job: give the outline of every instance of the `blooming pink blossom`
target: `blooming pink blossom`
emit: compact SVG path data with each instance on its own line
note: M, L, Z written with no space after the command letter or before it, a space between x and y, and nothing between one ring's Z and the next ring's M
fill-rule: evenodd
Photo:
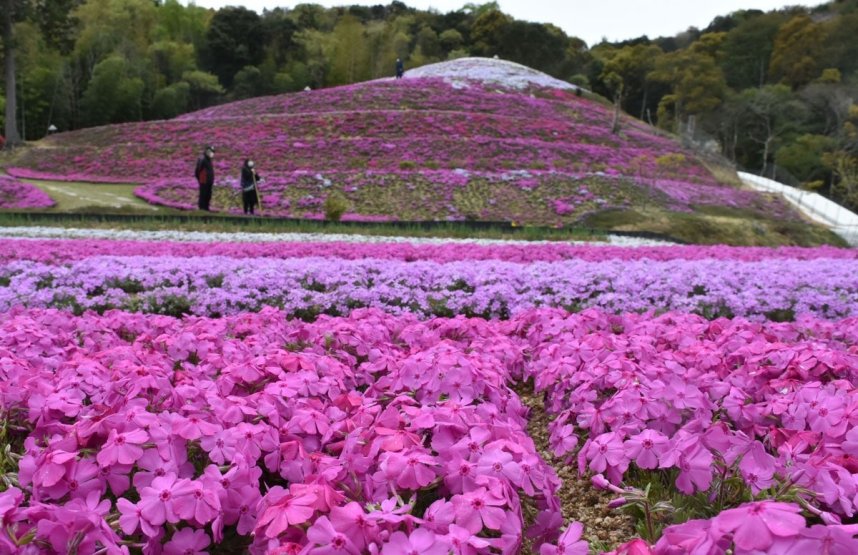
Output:
M207 534L202 530L196 530L189 528L183 528L175 533L172 537L170 541L165 544L164 549L164 555L205 555L205 550L211 542Z
M347 554L358 555L360 552L351 539L346 535L336 530L330 521L325 515L316 520L314 524L307 530L307 537L313 547L307 551L308 555L342 555Z
M800 514L800 509L795 505L771 501L761 501L743 505L734 509L729 509L720 513L713 521L713 527L724 532L733 532L733 540L737 547L747 550L768 550L777 538L785 538L797 536L805 526L805 520Z
M499 530L506 516L503 507L506 501L494 492L482 487L465 494L454 496L453 501L457 508L456 513L456 523L467 529L473 534L478 534L485 527L495 530Z
M540 555L587 555L589 552L589 547L586 541L581 540L583 529L583 525L578 522L572 522L561 535L556 545L544 544L540 547Z
M140 445L144 443L149 439L149 435L143 430L139 429L129 432L119 433L114 429L110 433L106 442L99 452L96 458L100 466L109 466L115 464L132 464L138 460L143 454L143 449Z
M443 543L431 532L422 528L414 531L410 536L398 531L393 533L390 538L382 547L381 555L445 555L449 553L448 547Z

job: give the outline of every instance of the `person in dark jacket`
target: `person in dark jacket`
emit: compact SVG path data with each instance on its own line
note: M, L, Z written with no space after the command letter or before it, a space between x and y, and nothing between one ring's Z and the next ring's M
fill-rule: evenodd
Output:
M257 184L261 178L255 169L255 163L251 159L246 159L241 170L241 178L240 183L242 191L243 206L245 214L254 214L254 207L259 205L258 190Z
M210 146L206 146L202 155L197 161L195 171L195 177L199 186L199 195L198 206L200 210L210 211L210 204L214 182L214 170L212 161L214 154L214 147Z
M404 65L401 59L397 57L395 69L396 73L396 78L400 80L403 76L404 72Z

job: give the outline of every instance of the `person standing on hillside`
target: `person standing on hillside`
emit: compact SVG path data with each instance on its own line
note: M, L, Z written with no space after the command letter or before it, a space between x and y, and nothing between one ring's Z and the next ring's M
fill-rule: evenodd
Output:
M404 71L404 65L401 59L397 58L395 67L396 75L396 79L400 79L403 77Z
M254 160L246 159L241 170L241 177L240 182L242 193L243 205L245 214L254 214L254 207L259 205L259 196L257 184L261 178L255 169L255 165Z
M202 155L197 161L195 171L195 177L199 186L199 192L198 209L206 211L210 211L210 204L214 182L214 170L212 161L214 154L214 147L210 146L206 146Z

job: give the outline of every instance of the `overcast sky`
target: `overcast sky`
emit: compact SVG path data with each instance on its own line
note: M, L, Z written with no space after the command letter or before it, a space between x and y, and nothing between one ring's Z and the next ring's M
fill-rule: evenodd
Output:
M774 9L790 5L817 5L825 2L814 0L787 2L780 0L563 0L500 0L499 5L503 11L519 19L554 24L562 28L570 35L582 38L590 45L597 43L604 37L611 41L638 37L645 34L653 38L659 36L671 36L692 26L702 28L708 25L715 16L727 14L740 9ZM290 7L302 2L295 2L284 0L194 0L197 5L217 8L228 5L242 5L260 12L265 8ZM468 2L461 0L404 0L407 5L421 9L432 8L445 12L457 10ZM315 2L324 6L389 4L389 0L372 0L342 1L319 0ZM193 0L181 0L186 3Z

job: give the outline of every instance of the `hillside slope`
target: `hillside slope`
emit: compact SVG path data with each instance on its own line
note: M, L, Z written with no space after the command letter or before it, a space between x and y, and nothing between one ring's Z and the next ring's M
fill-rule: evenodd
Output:
M83 181L130 182L144 184L137 193L147 201L182 208L193 208L196 188L191 176L195 159L203 144L216 144L219 185L214 204L227 210L236 208L235 181L243 158L254 158L264 179L262 205L268 215L320 218L324 199L334 190L344 193L350 205L348 218L370 220L488 220L544 225L596 224L602 227L661 231L692 241L722 240L733 218L743 224L754 219L757 231L739 230L735 243L761 242L754 238L793 225L805 227L795 212L779 199L720 182L710 170L672 139L631 118L624 119L621 134L611 134L612 110L569 84L516 64L496 60L465 59L419 68L401 80L382 80L323 90L252 99L210 108L171 120L107 126L54 135L25 152L10 170L14 175Z

